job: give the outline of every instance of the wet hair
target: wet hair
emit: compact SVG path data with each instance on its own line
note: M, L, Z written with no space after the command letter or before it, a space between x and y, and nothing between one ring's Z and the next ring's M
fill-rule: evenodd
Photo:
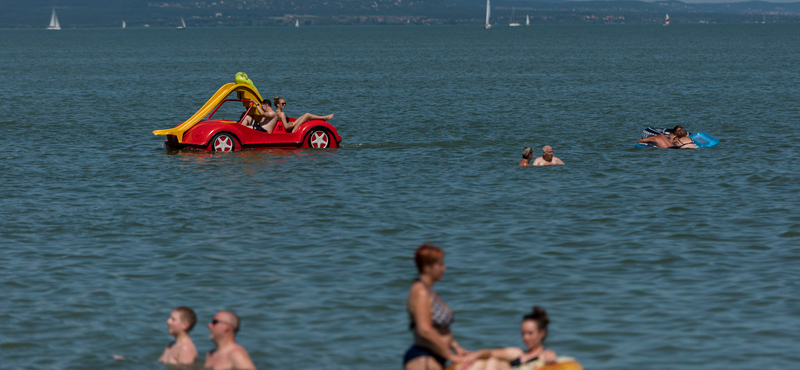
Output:
M533 151L531 147L525 147L522 152L522 156L523 158L527 158L528 156L532 155Z
M680 138L684 137L688 135L687 131L681 127L678 126L673 130L673 134Z
M266 105L272 107L272 103L267 99L263 99L265 100L262 100L262 105Z
M547 330L547 327L550 321L545 310L538 306L534 306L531 313L525 315L522 320L523 322L529 320L535 322L537 326L538 330ZM547 331L542 339L543 343L547 335Z
M174 309L173 311L177 312L180 314L182 321L183 321L189 324L188 328L186 330L187 333L191 331L196 323L197 319L195 312L191 308L183 306L181 306Z
M443 250L425 241L421 246L417 248L415 255L415 262L418 270L421 274L425 266L433 265L443 260L445 254Z
M279 96L275 96L273 100L275 108L278 108L279 106L279 104L278 104L280 100L286 100Z

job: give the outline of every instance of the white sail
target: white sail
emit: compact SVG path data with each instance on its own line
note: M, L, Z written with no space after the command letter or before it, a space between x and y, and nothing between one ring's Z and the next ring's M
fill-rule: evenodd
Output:
M668 14L666 14L666 17L665 24L663 25L668 26L670 22L670 20Z
M490 23L490 0L487 0L486 9L486 14L485 29L489 29L493 26Z
M61 28L54 7L53 9L49 26L46 28L49 30L60 30Z
M516 9L512 7L512 14L510 20L510 24L508 25L512 27L519 26L520 26L520 24L513 21L515 10Z
M184 20L182 16L181 19L181 26L177 26L176 29L182 30L186 29L186 25Z
M296 19L295 26L295 27L299 27L299 19Z
M123 19L122 24L122 28L123 30L126 29L126 23Z
M530 20L529 15L526 15L526 26L529 26L530 24Z

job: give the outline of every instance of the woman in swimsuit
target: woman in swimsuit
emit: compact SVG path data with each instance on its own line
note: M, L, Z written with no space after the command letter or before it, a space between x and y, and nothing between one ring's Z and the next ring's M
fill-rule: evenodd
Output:
M261 106L256 105L255 107L261 119L257 122L251 115L247 115L242 121L241 124L255 129L261 131L265 131L271 134L278 121L278 114L272 109L270 101L266 100L263 100Z
M697 148L692 139L687 136L688 134L686 130L679 126L676 126L671 136L672 147L680 149L693 149Z
M547 335L547 326L550 321L545 311L538 306L534 306L532 312L524 316L521 325L522 340L527 350L515 347L510 347L499 349L486 349L474 352L473 356L479 360L469 365L468 370L525 370L534 369L535 361L549 363L556 361L556 353L552 350L544 348L544 341Z
M415 260L419 273L418 277L411 286L408 297L407 308L410 320L410 328L414 334L414 344L404 355L404 370L444 370L447 361L460 362L466 361L466 356L469 352L460 347L454 339L449 327L454 320L453 312L438 295L433 288L434 283L442 279L446 268L444 262L444 252L438 247L425 243L418 248L415 255Z
M298 127L304 123L309 120L320 120L327 121L333 118L335 116L332 114L325 116L319 116L308 113L306 113L301 116L293 122L288 122L287 118L283 110L285 108L286 102L282 97L276 96L274 100L276 112L280 120L283 124L288 134Z

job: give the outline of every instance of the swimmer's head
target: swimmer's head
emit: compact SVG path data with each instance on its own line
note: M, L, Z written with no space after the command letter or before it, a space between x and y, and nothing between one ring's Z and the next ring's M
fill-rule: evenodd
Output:
M229 333L234 336L238 333L240 326L240 319L233 311L223 310L216 313L208 326L210 336L212 340L225 336ZM229 327L230 331L227 330Z
M169 333L174 335L181 331L188 333L191 331L196 323L196 316L193 310L188 307L181 306L174 309L167 321Z
M415 262L419 272L421 273L425 272L426 268L430 266L434 266L439 264L443 264L445 254L443 250L427 242L417 248L415 255Z
M267 106L271 107L272 106L271 102L267 99L263 99L265 100L262 100L262 106L266 105Z
M551 161L553 157L553 150L551 146L547 145L546 145L542 147L542 157L547 161Z
M547 335L547 327L550 321L545 310L544 310L538 306L534 306L532 312L523 317L521 325L521 333L524 344L530 349L538 345L542 345Z
M677 137L679 138L686 137L688 134L686 130L679 126L675 126L677 127L673 130L673 134Z
M525 147L522 152L522 157L525 159L529 159L532 157L533 153L533 151L531 147Z
M234 334L238 333L238 332L240 328L240 320L239 316L235 313L231 311L222 311L222 313L226 315L229 322L234 333Z

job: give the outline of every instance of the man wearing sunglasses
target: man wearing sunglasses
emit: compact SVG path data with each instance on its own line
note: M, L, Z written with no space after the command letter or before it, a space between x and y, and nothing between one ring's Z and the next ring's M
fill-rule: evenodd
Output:
M235 342L235 337L238 332L240 324L239 318L234 312L223 310L214 315L213 320L208 324L210 340L215 343L216 348L207 353L205 361L204 368L218 370L228 369L245 370L255 370L256 368L245 348Z

